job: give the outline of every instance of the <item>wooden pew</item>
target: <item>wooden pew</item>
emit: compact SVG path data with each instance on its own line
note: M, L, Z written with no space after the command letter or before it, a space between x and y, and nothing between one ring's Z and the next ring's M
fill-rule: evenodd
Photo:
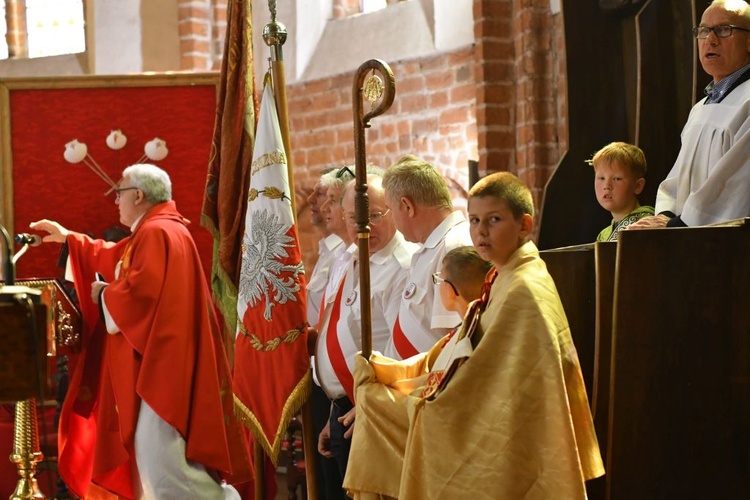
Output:
M607 370L609 366L609 358L603 363L599 358L600 336L603 332L605 339L611 335L612 287L614 272L614 252L617 243L597 243L567 247L539 252L555 282L569 323L581 366L599 443L603 458L606 451L607 421L608 402L597 394L601 389L599 369ZM605 477L587 482L587 492L589 500L600 500L605 498ZM611 263L605 260L611 269L610 273L599 273L602 248L610 250L605 256L611 255ZM600 282L602 276L609 276L609 286ZM599 289L608 289L609 293L601 294Z
M579 245L543 251L539 254L545 262L558 290L569 323L583 373L588 397L591 403L594 382L596 315L596 281L594 261L594 245Z
M731 499L750 498L750 258L750 226L741 223L735 226L636 231L620 233L616 267L611 367L609 421L607 441L607 497L614 500L640 498L660 499L689 498Z
M604 478L587 483L589 498L609 500L695 498L727 499L750 498L750 260L747 256L750 243L750 219L722 226L623 232L619 242L569 247L541 253L556 283L569 320L589 392L594 421L607 472Z

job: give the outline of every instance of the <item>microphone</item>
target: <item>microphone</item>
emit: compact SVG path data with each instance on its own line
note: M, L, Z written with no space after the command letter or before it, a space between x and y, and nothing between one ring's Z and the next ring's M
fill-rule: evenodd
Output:
M38 235L26 233L20 233L16 234L14 239L17 244L24 245L28 245L34 247L38 246L42 244L42 238Z

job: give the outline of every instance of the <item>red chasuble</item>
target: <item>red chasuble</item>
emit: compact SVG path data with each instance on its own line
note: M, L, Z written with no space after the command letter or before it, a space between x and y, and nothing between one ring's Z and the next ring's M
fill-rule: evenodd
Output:
M232 482L249 480L251 472L244 436L233 414L230 372L211 298L195 245L173 201L154 206L143 218L131 236L114 246L73 232L67 239L78 293L94 349L76 367L64 409L75 414L61 417L62 422L86 420L89 424L61 430L61 445L80 449L67 455L81 463L62 463L66 456L61 451L61 472L77 494L86 494L87 480L126 498L133 498L131 474L134 458L133 441L141 399L146 401L157 414L176 429L185 440L187 458L220 472ZM109 336L100 325L92 329L92 303L89 297L93 273L99 271L111 284L104 290L104 301L120 332ZM90 398L96 378L100 384L93 417L86 418L86 409L82 399ZM122 261L118 279L114 280L114 268L118 258ZM86 464L83 442L91 455Z

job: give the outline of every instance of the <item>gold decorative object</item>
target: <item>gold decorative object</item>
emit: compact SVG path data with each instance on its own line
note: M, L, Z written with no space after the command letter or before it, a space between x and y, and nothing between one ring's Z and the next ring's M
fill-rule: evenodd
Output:
M63 345L69 347L79 345L80 341L80 333L76 331L71 314L66 311L63 305L60 301L55 301L55 307L57 311L56 332L56 341L58 345Z
M10 496L10 500L39 499L45 499L44 495L39 488L36 477L36 464L44 458L40 450L36 422L36 399L29 399L24 401L17 402L15 406L14 437L14 447L10 459L17 467L20 478L17 483L14 493Z
M352 88L354 109L355 175L355 218L357 225L359 256L360 293L362 297L370 297L369 253L369 202L367 194L366 149L365 130L370 127L370 120L388 110L392 104L395 96L395 78L389 66L383 60L371 59L361 65L356 72ZM363 300L360 304L361 333L362 337L361 348L364 357L368 358L372 350L371 333L371 311L369 301ZM370 102L370 111L365 113L363 100Z
M47 327L47 357L71 354L79 352L81 347L81 337L82 325L79 311L57 282L52 279L37 279L33 280L18 280L18 284L42 290L42 301L47 307L46 323Z
M40 347L44 346L47 357L73 353L80 350L82 327L80 313L60 286L55 280L44 279L42 280L20 280L15 283L36 290L41 290L40 301L45 307L37 312L37 316L40 320L40 335L43 330L46 342L40 342ZM14 437L13 451L8 459L17 466L19 476L14 493L10 496L10 500L35 499L45 498L39 487L36 477L38 463L44 458L39 446L39 439L37 427L37 400L33 398L15 402ZM45 369L41 376L47 386L47 377ZM46 367L45 360L42 367Z
M383 95L385 88L383 80L373 72L365 81L362 88L363 97L371 104L371 109L373 109L377 101L380 100Z

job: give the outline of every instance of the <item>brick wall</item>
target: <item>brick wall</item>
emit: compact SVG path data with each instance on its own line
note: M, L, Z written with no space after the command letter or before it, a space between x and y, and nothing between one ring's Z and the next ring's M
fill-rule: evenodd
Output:
M7 29L6 40L8 47L8 52L10 57L26 57L28 54L28 49L26 23L26 5L24 0L7 0L6 5L6 21Z
M221 62L223 57L224 45L226 35L227 23L227 1L222 1L212 0L212 10L213 14L212 31L212 41L211 54L212 60L211 69L217 70L221 70Z
M221 3L223 12L226 13L226 0L219 2L215 0L179 0L179 9L178 16L180 43L180 69L185 70L205 71L220 68L221 53L215 51L223 45L223 33L219 19L215 21L214 16L220 13L217 3ZM224 29L226 26L226 16L224 13L223 22Z
M385 169L405 154L412 153L424 158L436 166L446 178L453 192L457 207L465 206L466 191L468 187L468 159L477 159L476 98L474 75L473 48L467 48L427 58L390 63L396 79L396 96L391 110L371 121L372 127L366 131L367 161ZM316 254L318 236L309 225L306 196L325 167L352 164L354 160L352 88L354 71L338 76L291 85L287 90L300 231L305 256Z
M514 37L517 73L516 112L516 172L532 190L537 208L541 203L545 185L564 151L558 138L560 134L558 117L560 74L559 70L558 34L562 31L561 16L551 17L548 0L521 1L515 2L520 5L514 16Z
M518 174L531 188L537 210L541 207L544 187L567 146L567 115L564 36L561 15L552 16L549 11L549 0L473 0L475 44L455 51L418 59L389 62L396 76L397 90L393 106L387 114L374 119L366 136L369 161L386 168L404 154L414 153L430 161L444 174L454 192L457 207L465 206L465 192L468 186L468 160L479 160L480 175L505 170ZM352 163L354 159L351 91L353 72L291 85L287 89L301 239L307 266L314 263L319 235L310 227L306 198L323 168ZM219 69L226 24L226 0L183 0L180 4L180 17L183 69ZM359 12L359 0L334 0L332 18L339 18ZM202 38L209 28L210 44Z
M333 19L338 19L345 18L350 16L361 12L360 0L333 0L332 13Z
M480 176L491 172L508 170L513 171L516 163L515 134L516 69L514 39L513 5L511 0L476 0L474 4L475 34L475 44L474 57L476 61L475 76L477 83L477 118L479 161Z
M561 15L551 16L548 0L476 0L474 4L478 92L477 103L477 120L480 160L480 173L508 170L522 178L532 190L537 211L541 205L545 185L566 148L567 140L564 39Z

